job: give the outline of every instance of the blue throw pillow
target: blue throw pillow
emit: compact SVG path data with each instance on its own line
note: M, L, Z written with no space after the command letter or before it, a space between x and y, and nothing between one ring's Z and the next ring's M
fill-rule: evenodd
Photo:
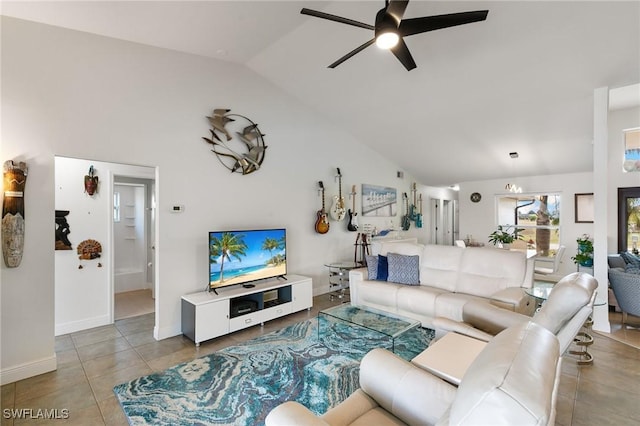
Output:
M627 266L625 268L625 272L628 273L640 275L640 267L636 266L632 264L627 264Z
M636 256L631 253L625 252L621 252L620 255L625 261L626 263L640 268L640 257Z
M368 274L368 279L371 280L376 280L377 278L378 264L378 256L368 255L365 256L367 266Z
M388 259L386 256L378 255L378 259L377 278L375 279L382 281L387 281L388 277Z
M402 284L413 285L420 285L419 276L419 256L415 255L411 256L392 253L387 253L388 265L388 281Z

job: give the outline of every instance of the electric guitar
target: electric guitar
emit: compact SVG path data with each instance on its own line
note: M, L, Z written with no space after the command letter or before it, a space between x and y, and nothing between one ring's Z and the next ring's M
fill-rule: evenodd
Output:
M419 194L418 198L419 208L419 212L416 216L415 223L416 228L422 228L423 224L422 209L422 194Z
M412 185L412 189L411 190L413 198L413 204L410 206L409 211L409 216L410 220L415 221L417 216L416 205L416 185L415 181Z
M339 183L339 195L332 198L334 199L330 214L331 218L337 221L341 221L345 218L346 214L344 199L342 195L341 188L342 183L341 182L342 176L339 168L337 168L337 175Z
M407 231L410 227L410 219L408 211L409 210L408 203L408 197L406 191L403 195L404 205L406 214L402 217L402 221L401 226L402 230Z
M353 232L358 230L357 215L357 213L355 207L355 197L356 193L355 190L356 186L354 185L353 184L351 193L352 199L352 209L348 209L349 221L347 228L348 230Z
M325 209L325 192L323 182L319 180L319 187L321 192L322 200L322 208L317 211L317 218L315 224L315 230L317 233L324 234L328 232L330 227Z

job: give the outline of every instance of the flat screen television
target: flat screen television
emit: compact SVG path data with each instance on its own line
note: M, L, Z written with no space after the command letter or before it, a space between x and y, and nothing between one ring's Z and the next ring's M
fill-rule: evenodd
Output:
M246 287L254 287L253 281L277 277L284 277L287 272L286 243L286 229L275 229L223 231L209 232L209 290L214 291L218 288L235 285L242 285Z

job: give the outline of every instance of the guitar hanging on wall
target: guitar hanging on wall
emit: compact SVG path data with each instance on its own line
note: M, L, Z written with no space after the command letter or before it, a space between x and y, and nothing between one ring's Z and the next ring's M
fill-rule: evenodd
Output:
M339 184L339 195L333 197L334 201L330 212L330 217L336 221L341 221L346 217L346 212L344 198L341 191L342 181L341 182L342 177L341 175L340 168L337 168L337 176Z
M418 202L419 208L417 216L416 214L415 224L416 228L422 228L423 224L422 207L422 194L418 194Z
M407 231L410 227L410 218L408 210L409 210L407 193L405 192L403 195L405 211L406 212L404 216L402 218L402 222L401 226L402 230Z
M416 185L415 181L412 185L412 190L411 188L413 202L409 208L409 216L410 220L415 221L416 221L417 215L416 192L417 194Z
M324 234L328 232L330 227L326 211L325 210L325 192L323 182L319 180L319 186L321 194L322 200L322 208L317 211L317 218L315 224L315 230L317 233Z
M348 230L353 232L358 230L357 215L356 209L355 206L355 199L356 193L355 188L357 187L353 184L352 189L350 194L352 198L352 209L348 209L349 221L347 228Z

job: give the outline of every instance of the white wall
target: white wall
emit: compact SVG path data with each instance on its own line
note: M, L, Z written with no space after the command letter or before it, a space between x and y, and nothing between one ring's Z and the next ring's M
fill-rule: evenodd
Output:
M496 196L508 194L504 189L507 182L514 183L523 188L523 193L561 193L561 205L560 220L561 226L560 243L567 247L563 260L560 266L560 276L576 271L576 266L570 258L577 252L576 238L586 233L593 236L593 224L587 223L575 223L574 194L593 192L593 173L575 173L571 174L525 177L519 177L473 182L465 182L460 184L460 236L472 235L475 240L488 244L488 236L497 227L496 208ZM482 196L481 202L476 203L470 202L470 195L474 192L479 192Z
M397 167L246 68L219 61L8 18L2 16L2 161L9 159L26 161L30 167L26 193L26 232L24 257L20 268L2 268L1 383L5 383L55 368L54 321L65 312L54 312L54 280L56 276L53 227L54 201L54 156L59 156L156 167L157 203L157 249L156 338L165 338L180 333L180 296L186 293L201 290L207 281L207 231L213 229L287 226L290 272L312 276L316 295L329 290L326 262L352 258L355 235L346 231L346 223L334 224L326 236L314 233L315 211L320 207L316 189L318 179L326 182L329 196L336 193L335 167L342 167L344 190L354 184L368 183L395 187L408 192L412 177L396 178ZM220 165L201 138L210 132L205 116L217 107L226 107L255 121L266 135L267 155L261 171L245 176L231 173ZM185 205L184 213L170 213L173 204ZM386 219L373 219L369 222L383 229ZM79 232L72 220L72 238ZM104 315L105 306L101 304L96 315Z
M624 172L621 164L624 153L624 141L623 130L640 127L640 108L630 108L608 112L608 156L607 179L609 186L607 204L608 208L607 241L608 253L615 253L619 250L617 248L618 233L617 216L617 188L626 187L635 187L640 186L640 172Z

